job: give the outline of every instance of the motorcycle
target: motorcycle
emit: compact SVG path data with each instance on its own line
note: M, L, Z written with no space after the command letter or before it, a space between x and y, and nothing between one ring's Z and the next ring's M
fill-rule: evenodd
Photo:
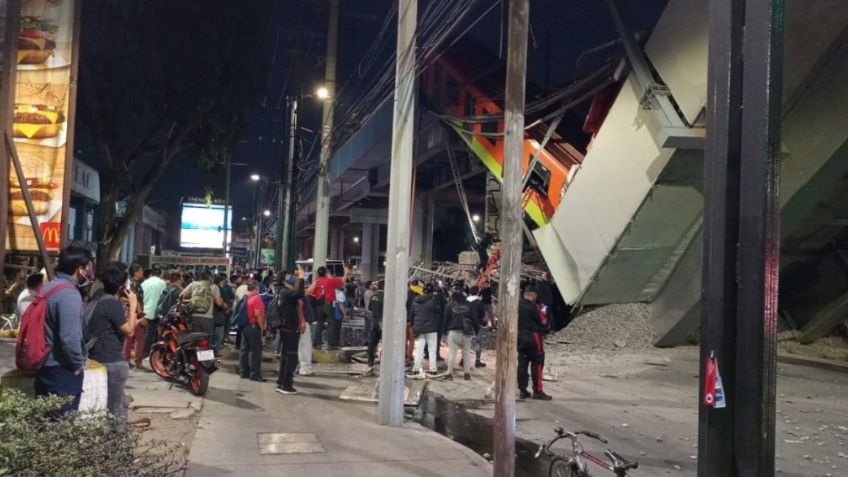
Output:
M212 334L207 333L190 331L192 309L189 303L180 303L175 305L162 320L159 326L159 335L162 339L151 347L149 359L151 369L159 376L174 383L185 385L194 394L200 396L204 395L208 389L209 375L220 367L220 363L215 357L211 345Z

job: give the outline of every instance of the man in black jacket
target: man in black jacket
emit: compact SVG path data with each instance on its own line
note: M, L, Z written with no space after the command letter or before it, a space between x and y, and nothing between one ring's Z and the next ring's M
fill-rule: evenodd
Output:
M425 345L431 350L437 350L438 333L442 326L442 317L438 300L434 293L434 288L431 284L427 284L424 289L424 293L414 299L411 309L413 333L415 338L413 374L421 372ZM437 360L438 352L432 352L428 361L430 372L435 375L438 371Z
M281 321L279 330L283 348L283 352L280 359L276 392L283 394L294 394L298 391L293 387L293 376L298 364L299 336L306 331L305 321L302 311L297 305L304 297L303 272L299 270L295 272L295 277L291 277L280 287L278 296Z
M520 396L523 400L532 396L527 389L530 375L532 375L533 383L533 391L532 398L539 400L551 400L551 397L543 392L542 379L544 363L543 336L546 330L546 325L538 309L536 288L529 286L525 289L523 297L519 302L518 319L518 385L520 392ZM528 374L528 365L531 369Z

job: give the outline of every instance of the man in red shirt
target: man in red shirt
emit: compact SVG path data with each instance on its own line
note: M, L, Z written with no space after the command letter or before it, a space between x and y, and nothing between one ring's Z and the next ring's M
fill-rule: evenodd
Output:
M315 333L313 346L319 348L321 344L321 328L327 328L327 334L328 350L337 349L340 343L341 321L336 320L333 305L336 297L335 290L344 286L348 273L347 267L344 268L344 275L340 278L333 277L328 275L326 267L318 267L317 274L318 277L306 292L310 294L315 298L318 304L316 310L316 314L318 331Z
M266 382L268 379L261 377L261 363L262 341L265 331L265 305L258 291L258 284L254 279L247 284L246 307L248 318L248 324L243 328L240 355L240 374L241 378L259 382Z

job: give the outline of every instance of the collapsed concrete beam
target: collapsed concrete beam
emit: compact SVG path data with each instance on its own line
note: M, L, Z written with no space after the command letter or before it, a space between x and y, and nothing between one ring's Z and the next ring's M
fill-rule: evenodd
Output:
M808 344L828 334L843 321L848 313L848 291L839 297L820 311L802 328L801 333L798 339L802 344Z

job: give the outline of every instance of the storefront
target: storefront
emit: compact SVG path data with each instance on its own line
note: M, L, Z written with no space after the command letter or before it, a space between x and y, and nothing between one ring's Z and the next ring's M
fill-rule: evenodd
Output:
M100 202L100 186L99 173L94 169L78 159L74 158L72 169L72 180L71 195L68 224L68 236L71 241L94 242L96 226L96 210Z

